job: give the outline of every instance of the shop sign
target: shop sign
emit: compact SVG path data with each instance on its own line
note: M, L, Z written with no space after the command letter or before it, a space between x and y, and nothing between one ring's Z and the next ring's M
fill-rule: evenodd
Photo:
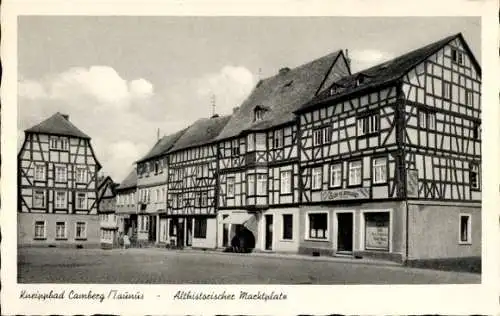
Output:
M321 200L324 201L347 200L358 199L365 199L369 198L369 188L351 188L353 189L348 189L330 190L321 192Z
M376 214L365 215L365 249L389 250L389 218L388 213Z
M418 197L418 170L407 170L407 193L408 197Z

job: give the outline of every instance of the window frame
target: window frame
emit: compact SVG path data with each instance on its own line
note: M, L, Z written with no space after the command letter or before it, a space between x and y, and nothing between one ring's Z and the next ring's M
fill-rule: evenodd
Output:
M457 48L451 48L451 59L453 63L463 66L465 63L465 57L463 52Z
M363 182L363 160L361 159L359 160L352 160L348 162L348 177L347 182L348 180L347 186L350 187L355 187L362 186ZM351 168L352 164L359 162L360 163L359 172L359 183L352 183L351 180L351 170L355 168Z
M55 239L58 240L67 240L67 225L66 221L56 221L55 226L56 230ZM59 224L62 223L63 225L64 230L63 232L63 236L58 236L58 224Z
M231 198L233 198L235 195L235 176L228 176L226 179L226 197ZM231 191L230 190L229 191L230 187L232 187ZM230 183L231 181L231 185ZM229 193L231 192L231 194Z
M46 220L36 220L33 225L34 232L33 239L36 240L44 240L48 237L46 237L47 233L47 224ZM37 236L37 224L39 223L43 223L43 235L41 236Z
M263 173L257 173L255 179L256 177L256 196L267 196L268 194L268 175Z
M207 218L205 217L195 217L193 225L194 225L193 232L193 238L204 239L208 238L207 237Z
M46 164L44 163L34 163L34 181L46 181L47 177L46 170ZM42 171L42 176L40 179L37 175L39 174L38 169L39 167Z
M88 181L88 175L87 168L82 166L76 166L75 169L75 182L78 183L87 183ZM80 175L79 171L82 171L82 177L80 177Z
M33 192L33 200L32 205L34 209L46 209L47 205L47 194L46 190L42 189L34 189ZM38 207L35 203L37 193L41 193L43 197L43 205L39 206Z
M461 245L471 245L472 243L472 214L468 213L460 213L459 216L458 243ZM463 236L462 231L462 218L465 217L468 219L467 222L467 239L465 240L462 239Z
M359 114L356 118L356 129L357 137L367 137L375 135L380 133L380 110L369 110Z
M75 210L88 210L88 200L87 193L85 192L76 192L75 195ZM80 205L79 195L83 195L84 197L83 207L80 207L79 203Z
M372 172L372 184L375 185L382 185L387 184L388 180L388 160L386 156L382 156L376 157L376 156L371 158ZM382 175L383 173L383 179L379 180L376 179L376 174L377 174L376 170L377 166L379 168L383 168L385 172L381 172ZM382 160L385 162L382 164L376 164L377 160Z
M67 191L61 190L55 190L54 193L54 209L57 210L66 210L68 207L68 196ZM58 196L61 192L62 193L64 198L62 206L58 203Z
M480 168L480 164L476 162L469 162L469 185L471 190L474 191L480 191L481 189L481 181ZM474 186L472 182L472 176L473 172L476 176L476 183L478 183ZM476 169L478 170L473 170Z
M55 165L54 168L54 182L59 183L67 183L68 181L68 167L65 165ZM59 179L60 174L61 175L64 175L64 180ZM61 169L65 169L63 170L65 171L60 173L57 171Z
M444 80L442 82L442 94L441 94L443 99L451 101L452 99L452 83L448 81ZM450 88L446 89L447 85Z
M292 176L293 178L292 170L284 170L280 171L280 195L287 195L292 194ZM288 183L284 183L284 179L288 179ZM284 174L288 174L288 176L284 178ZM285 188L286 190L283 189Z
M273 131L273 147L274 149L278 149L284 147L284 132L282 129L278 129Z
M323 166L319 166L311 168L311 190L321 190L323 185ZM319 182L319 184L320 185L316 186L317 183L315 181L315 176L318 176ZM318 171L319 169L319 172L320 173L314 171Z
M341 188L343 184L343 163L341 162L337 162L329 165L329 188ZM335 166L340 166L340 170L336 170L339 172L340 172L340 182L337 184L336 185L334 180L332 184L332 181L334 173L334 167L337 167Z

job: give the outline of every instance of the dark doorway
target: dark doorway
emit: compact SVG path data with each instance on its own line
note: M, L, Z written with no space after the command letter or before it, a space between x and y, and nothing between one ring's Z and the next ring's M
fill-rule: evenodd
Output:
M191 245L192 247L192 236L193 238L192 230L193 224L192 226L193 220L192 218L187 218L186 221L186 246L190 247Z
M184 247L184 219L180 218L177 223L177 247L182 248Z
M272 250L273 230L273 215L265 215L265 249L268 250Z
M157 225L156 220L157 220L156 216L149 216L149 221L150 225L148 235L148 240L151 242L155 242L156 240L156 229Z
M224 223L223 226L223 235L222 246L225 247L229 247L229 224ZM223 220L229 216L230 215L223 215Z
M352 252L353 248L353 213L337 213L337 223L338 227L337 232L337 252Z

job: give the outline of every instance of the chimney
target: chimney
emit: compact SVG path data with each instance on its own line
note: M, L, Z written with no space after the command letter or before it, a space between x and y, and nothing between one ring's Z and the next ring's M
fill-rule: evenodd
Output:
M279 70L279 74L281 75L285 74L290 71L290 68L286 67L284 67Z
M69 121L69 115L67 114L61 114L65 119Z
M349 56L349 50L347 49L345 49L345 58L347 62L349 68L350 70L351 64L351 60Z
M157 131L157 142L160 138L160 128L158 128Z

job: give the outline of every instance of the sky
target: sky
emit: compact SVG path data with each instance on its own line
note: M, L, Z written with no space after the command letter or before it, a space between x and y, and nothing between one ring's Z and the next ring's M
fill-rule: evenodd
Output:
M259 79L275 75L282 66L292 68L340 49L348 49L353 72L372 66L452 34L461 32L479 61L481 61L480 19L472 17L394 17L390 18L346 17L164 17L98 16L22 16L18 20L18 147L22 144L25 130L58 111L69 115L72 122L92 138L92 144L98 159L103 166L102 172L120 183L134 165L156 142L158 128L161 135L167 135L183 128L200 118L212 115L211 98L215 96L216 112L221 115L230 114L249 94Z

